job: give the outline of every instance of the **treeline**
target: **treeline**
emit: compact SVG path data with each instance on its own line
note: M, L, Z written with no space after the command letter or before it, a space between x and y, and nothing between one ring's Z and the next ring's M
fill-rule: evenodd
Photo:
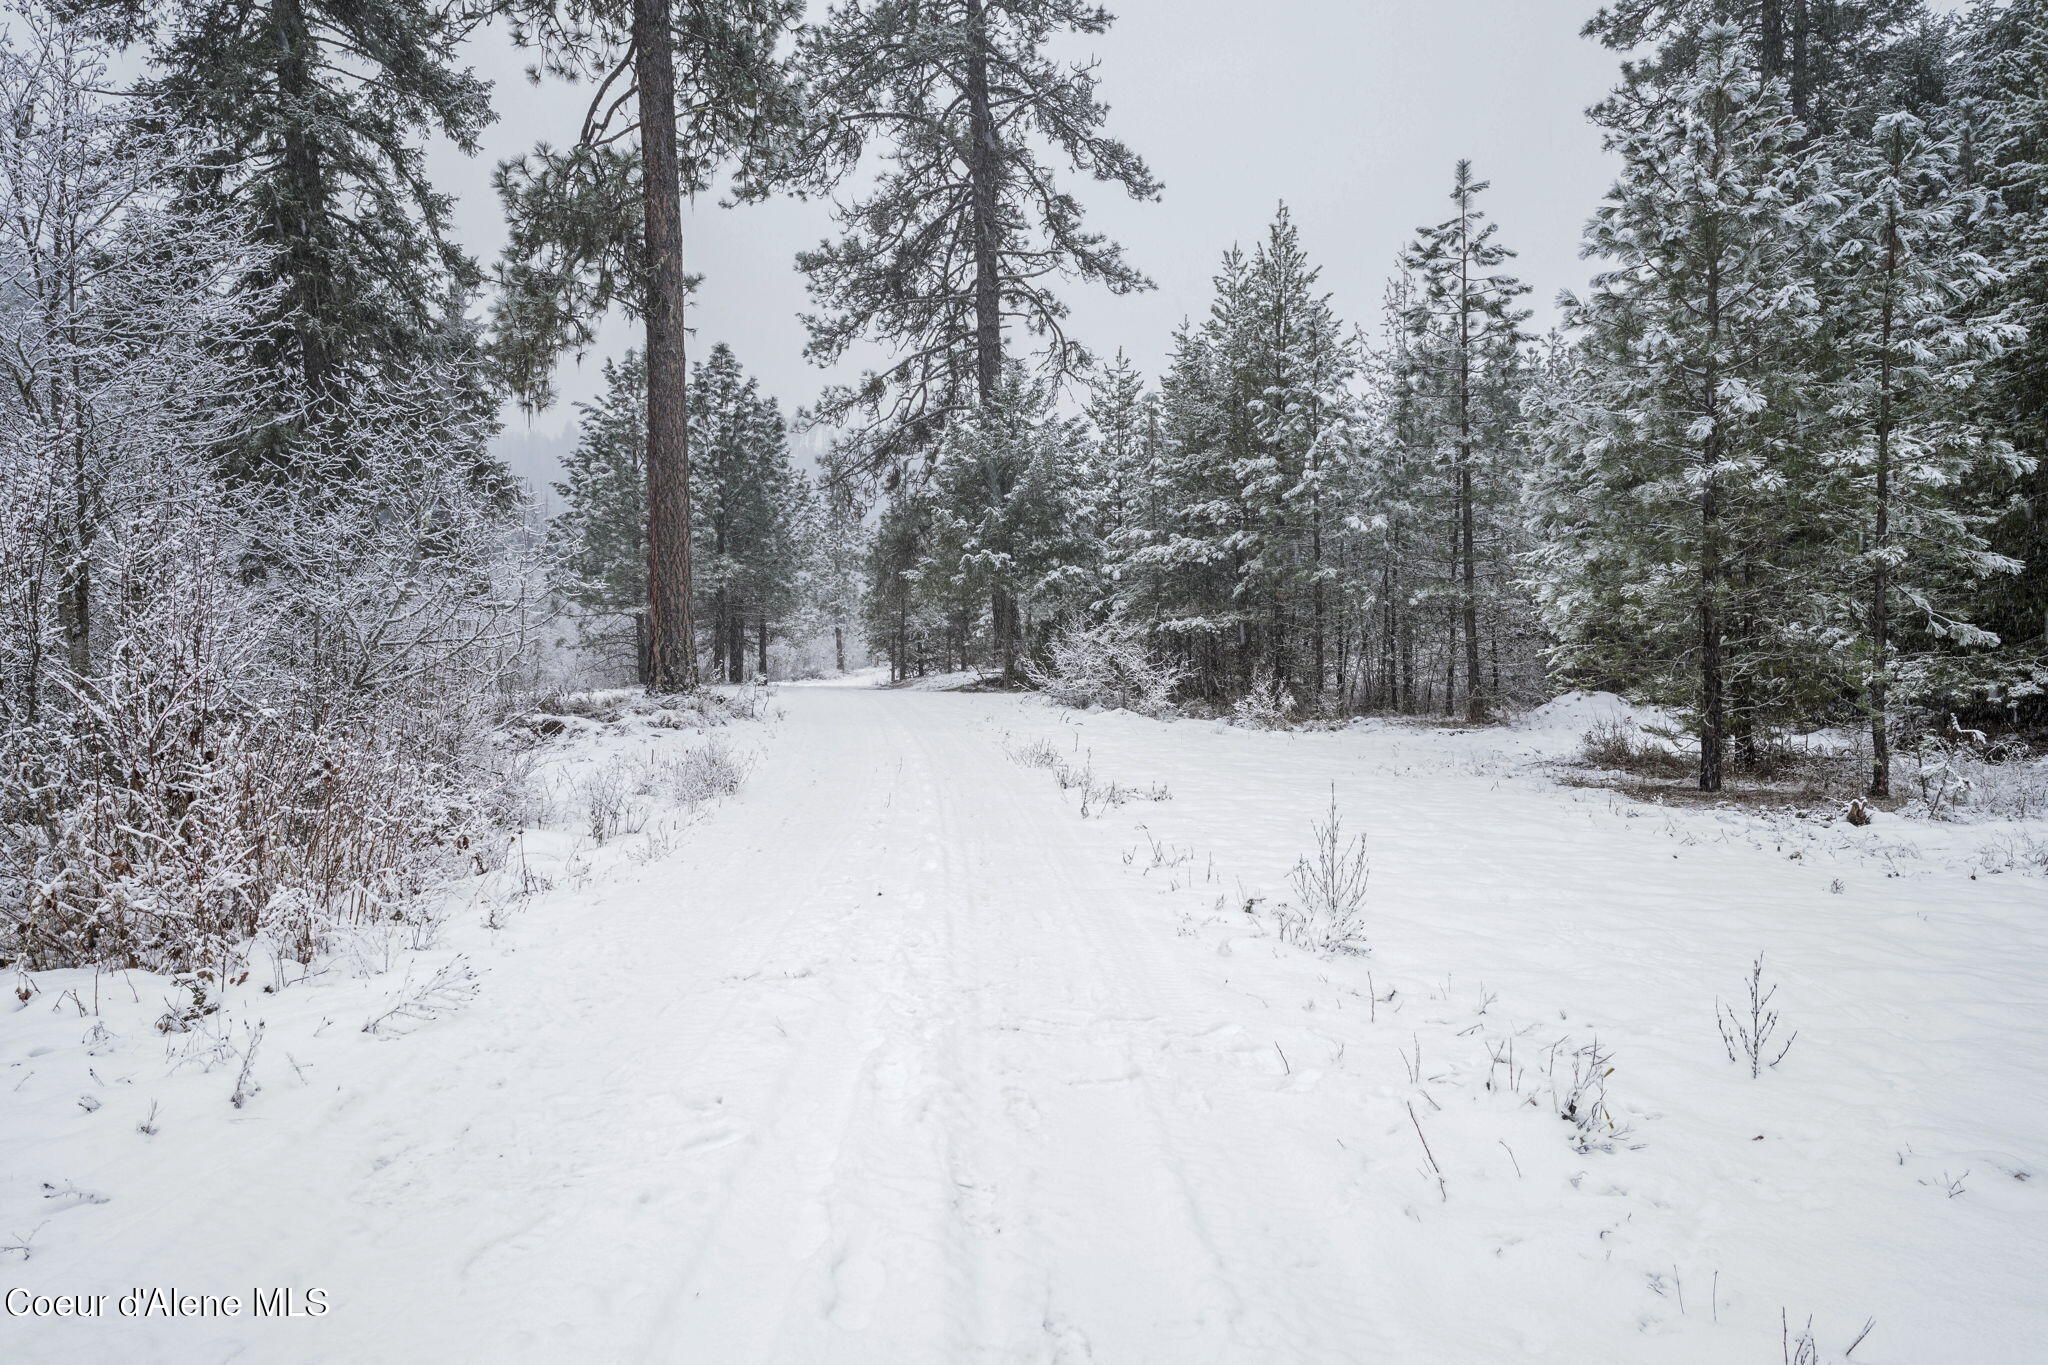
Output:
M981 665L1013 674L1064 630L1133 623L1208 703L1254 695L1307 712L1437 712L1477 720L1565 685L1601 686L1678 707L1693 719L1702 788L1718 789L1727 770L1760 766L1786 731L1846 723L1866 734L1873 793L1884 795L1900 730L1916 735L1954 709L2011 722L2037 719L2048 665L2048 484L2041 468L2048 318L2042 173L2048 31L2039 3L1989 5L1946 18L1906 0L1698 0L1610 5L1587 32L1630 55L1621 85L1592 114L1623 169L1585 231L1598 274L1550 337L1530 337L1509 252L1479 207L1484 186L1462 162L1450 176L1450 212L1402 251L1376 326L1361 334L1336 317L1284 207L1256 247L1224 255L1207 317L1182 329L1155 387L1119 360L1094 375L1082 421L1019 364L973 413L949 424L883 506L871 567L869 635L900 671Z

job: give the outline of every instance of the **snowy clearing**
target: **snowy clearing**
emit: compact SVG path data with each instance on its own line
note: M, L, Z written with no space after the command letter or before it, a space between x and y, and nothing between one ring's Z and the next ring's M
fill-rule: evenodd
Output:
M99 1319L0 1317L0 1354L11 1360L1209 1361L1777 1361L1784 1320L1836 1360L1874 1316L1855 1363L2032 1361L2048 1332L2039 1268L2048 1262L2048 896L2040 879L1973 866L1967 834L1890 820L1868 829L1649 807L1554 783L1535 764L1576 738L1540 725L1460 733L1378 724L1307 734L1057 711L1032 697L800 686L777 693L780 720L710 732L593 726L546 751L563 791L626 754L647 767L717 740L752 766L739 793L593 840L560 801L508 873L475 882L432 943L266 994L250 980L204 1028L161 1035L164 982L138 974L44 973L1 1019L0 1283L42 1294L107 1294ZM1280 942L1275 914L1334 789L1347 829L1368 833L1367 952L1320 956ZM124 1319L118 1296L155 1284L203 1294L323 1290L324 1316ZM1758 952L1791 1050L1755 1079L1724 1051L1715 1001L1739 1003ZM1089 777L1064 789L1033 750Z

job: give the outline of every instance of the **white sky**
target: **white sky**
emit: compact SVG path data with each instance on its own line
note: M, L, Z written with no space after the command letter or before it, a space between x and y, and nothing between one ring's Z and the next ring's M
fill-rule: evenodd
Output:
M1612 169L1582 111L1613 83L1616 57L1576 34L1596 0L1110 0L1120 22L1092 43L1114 132L1147 158L1165 191L1158 203L1136 203L1091 183L1076 185L1097 226L1119 240L1159 289L1118 299L1077 284L1070 289L1075 333L1105 356L1121 346L1155 376L1178 320L1206 309L1216 260L1229 244L1256 240L1284 197L1342 317L1372 324L1391 260L1417 225L1444 217L1452 163L1465 155L1494 187L1485 200L1546 324L1558 289L1578 287L1589 272L1578 256L1579 229L1608 185ZM791 258L832 230L825 204L783 201L724 210L706 201L690 216L686 246L689 268L706 276L691 313L694 354L722 339L791 411L811 399L824 377L802 359L804 290ZM457 228L468 247L488 262L504 236L489 178L492 165L544 138L560 143L572 136L583 96L573 89L525 84L522 57L496 35L485 36L474 59L481 73L496 80L500 117L474 160L440 150L432 171L459 200ZM594 395L601 358L633 343L632 328L614 320L597 355L563 366L561 405L527 425L513 418L506 453L524 465L574 419L568 403Z

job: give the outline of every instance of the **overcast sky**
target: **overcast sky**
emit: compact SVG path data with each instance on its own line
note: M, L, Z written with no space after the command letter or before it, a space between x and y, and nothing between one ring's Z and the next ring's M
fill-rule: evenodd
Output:
M1206 309L1217 258L1230 243L1256 240L1284 198L1342 317L1371 323L1392 258L1417 225L1445 218L1452 165L1462 155L1494 186L1484 201L1530 285L1538 324L1548 323L1557 290L1580 286L1589 270L1578 258L1579 229L1610 181L1612 168L1583 112L1614 81L1616 57L1577 35L1595 0L1110 0L1120 19L1107 36L1092 41L1113 132L1146 157L1165 191L1158 202L1136 203L1087 181L1075 184L1096 225L1122 242L1159 288L1119 299L1077 284L1070 289L1075 333L1106 356L1121 346L1156 376L1175 324ZM695 355L722 339L790 410L811 400L823 379L802 357L804 291L792 255L831 232L828 205L782 201L725 210L705 201L687 223L687 264L706 278L691 311ZM572 137L583 99L575 90L526 84L521 54L490 34L473 60L496 83L500 118L475 159L437 152L434 173L459 200L457 227L469 248L489 261L504 239L490 168L539 140ZM531 424L513 419L507 449L524 466L574 420L570 402L594 396L601 358L633 344L632 328L614 320L597 354L562 368L562 404Z

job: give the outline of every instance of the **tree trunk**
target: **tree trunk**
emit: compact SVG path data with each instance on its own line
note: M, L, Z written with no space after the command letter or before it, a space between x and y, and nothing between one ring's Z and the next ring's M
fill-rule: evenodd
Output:
M977 394L984 408L994 401L1000 385L1002 353L998 196L1000 149L992 110L988 68L988 45L984 0L967 0L967 25L970 43L966 65L966 92L970 129L969 166L971 231L974 258L975 358Z
M1722 279L1718 235L1709 237L1704 312L1708 328L1707 357L1701 372L1701 407L1707 422L1707 434L1699 452L1704 469L1699 495L1700 535L1696 610L1700 645L1700 748L1698 786L1701 791L1718 792L1722 787L1727 725L1720 587L1724 571L1719 476L1724 437L1719 410Z
M968 175L970 224L974 265L975 371L977 398L984 412L993 407L1000 391L1003 349L1001 304L999 187L1001 151L992 108L988 60L989 46L984 0L966 0L967 41L965 93L969 119ZM992 659L1007 680L1018 676L1015 605L1008 590L998 584L990 592ZM1000 469L991 469L992 511L1010 491Z
M303 120L290 117L280 129L282 177L288 187L288 197L274 205L272 221L286 291L280 302L298 350L300 376L308 395L321 393L333 378L334 360L324 331L332 293L328 261L320 249L320 222L326 217L327 181L318 151ZM278 59L276 71L279 95L289 108L307 109L314 83L314 45L301 0L275 0L271 13Z
M1327 613L1324 581L1320 572L1323 552L1319 508L1311 513L1314 522L1312 536L1312 563L1317 575L1312 588L1312 636L1311 647L1313 676L1312 691L1319 698L1324 692L1327 667L1326 653ZM1339 646L1339 662L1341 671L1342 641L1340 637Z
M716 680L724 674L728 653L728 614L726 603L728 589L722 585L713 595L710 628L710 649L712 678Z
M1446 689L1442 702L1443 713L1448 717L1456 716L1456 682L1459 646L1461 612L1455 604L1446 600L1446 650L1444 680ZM1452 582L1457 581L1459 552L1461 538L1455 521L1451 529L1449 552L1449 577Z
M835 670L843 674L846 670L846 662L844 632L844 627L835 625L833 630L835 649Z
M1700 638L1701 695L1699 789L1708 792L1721 791L1727 722L1723 683L1723 642L1718 589L1721 576L1720 517L1718 479L1710 475L1702 485L1700 496L1701 540L1697 609ZM1710 437L1708 460L1714 461L1717 443Z
M1876 798L1890 797L1890 740L1888 722L1890 647L1889 614L1890 453L1893 422L1893 373L1892 340L1895 324L1893 280L1900 265L1900 244L1897 231L1896 208L1888 209L1886 240L1886 290L1880 325L1880 380L1875 428L1874 510L1872 542L1875 560L1871 586L1870 629L1873 656L1869 698L1873 769L1868 794Z
M692 614L684 311L685 295L671 0L633 0L632 29L643 173L646 287L643 301L647 385L648 579L653 691L686 691L697 682Z
M736 601L731 601L725 608L727 615L724 633L727 644L726 665L727 680L735 685L745 681L746 647L744 614Z

